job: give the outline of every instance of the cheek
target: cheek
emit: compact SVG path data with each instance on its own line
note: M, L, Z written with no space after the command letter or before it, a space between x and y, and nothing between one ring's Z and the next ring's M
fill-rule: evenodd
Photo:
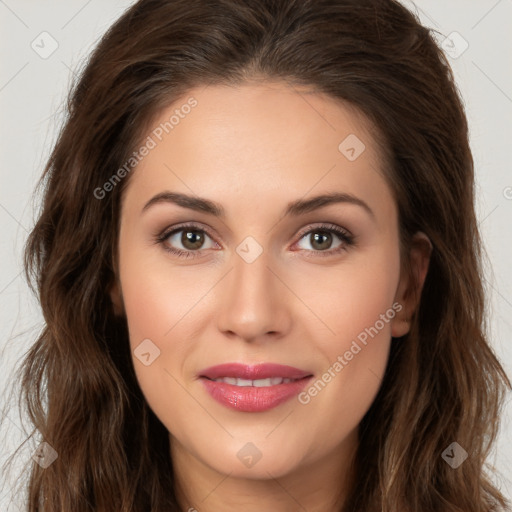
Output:
M338 265L327 268L310 265L308 269L297 273L294 279L295 289L300 297L304 297L313 314L308 317L316 316L315 324L319 334L315 335L315 331L311 331L311 339L318 339L326 349L326 353L331 355L341 350L361 333L379 321L378 327L384 336L390 335L391 330L389 322L380 322L380 315L385 315L393 304L399 279L399 254L394 244L391 243L368 249L354 256L350 255L346 260ZM394 317L394 312L390 310L387 316Z
M301 403L322 410L321 414L332 427L343 417L347 428L356 426L370 407L379 389L387 363L391 341L391 322L400 308L394 301L399 278L399 253L390 245L390 250L368 251L368 257L355 259L332 270L327 279L320 280L321 275L310 275L310 282L325 283L316 287L309 286L308 303L322 321L314 320L317 330L310 329L310 339L314 340L319 352L323 354L324 368L301 397Z
M132 253L125 261L123 288L123 296L129 331L130 344L136 377L141 390L149 406L168 430L186 438L189 427L182 415L176 415L175 411L189 411L194 404L189 393L183 388L183 378L184 364L196 348L194 329L201 309L201 303L194 305L208 291L207 280L201 279L202 284L194 282L193 276L182 272L175 271L172 276L164 268L153 265L146 271L142 271L136 259L136 254Z
M151 406L158 410L158 404L165 397L173 396L178 399L181 395L181 388L173 376L180 377L183 363L194 348L194 320L201 309L201 303L194 306L202 296L206 294L210 286L206 274L204 279L197 279L190 268L175 269L171 272L171 267L161 255L158 259L151 256L152 251L139 249L134 245L125 247L120 260L120 276L124 307L128 325L131 353L137 378L143 392Z
M170 339L176 337L176 333L185 325L200 304L195 305L201 297L207 293L209 286L207 270L200 278L197 268L173 266L166 258L164 254L152 248L149 250L139 243L140 249L135 242L125 240L125 246L121 245L120 272L123 299L129 330L132 349L145 338L150 338L161 347Z

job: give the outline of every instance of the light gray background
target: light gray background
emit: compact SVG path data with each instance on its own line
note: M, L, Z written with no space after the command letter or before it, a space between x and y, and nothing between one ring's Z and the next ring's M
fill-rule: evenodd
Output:
M0 408L6 403L6 386L12 382L11 373L18 359L28 348L41 328L42 318L37 302L30 293L21 273L21 253L26 236L33 224L32 191L52 148L61 120L65 97L74 71L112 23L134 0L0 0L0 233L1 264L0 273ZM508 374L512 376L512 287L510 222L512 218L512 174L510 170L510 152L512 120L512 0L418 0L415 5L409 0L403 0L404 4L418 13L423 23L442 32L439 43L455 31L447 42L453 41L452 48L446 47L466 107L471 133L471 145L476 166L478 199L477 206L481 229L491 265L487 270L490 309L489 314L493 345ZM507 497L512 497L512 405L508 396L496 450L489 462L496 465L498 473L495 480ZM26 439L16 409L11 409L0 423L0 464ZM21 497L12 498L16 474L4 475L0 487L0 510L18 511ZM27 443L20 452L17 469L29 466L35 445ZM54 53L44 59L32 48L31 43L42 53L51 49L51 40L41 32L48 32L58 45Z

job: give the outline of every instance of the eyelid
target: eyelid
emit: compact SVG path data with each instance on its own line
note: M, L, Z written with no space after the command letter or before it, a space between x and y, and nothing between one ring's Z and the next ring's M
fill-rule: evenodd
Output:
M157 233L155 237L156 241L164 242L167 239L178 232L188 229L192 231L197 231L204 232L217 246L219 243L215 241L215 236L211 232L209 227L200 223L192 222L184 222L184 223L171 226ZM199 253L205 249L200 249L196 251L188 251Z
M333 223L327 222L319 222L317 223L311 223L301 230L299 232L297 236L300 239L305 235L312 231L316 230L321 231L322 229L326 230L339 231L343 233L348 237L353 237L355 238L349 230L343 227Z

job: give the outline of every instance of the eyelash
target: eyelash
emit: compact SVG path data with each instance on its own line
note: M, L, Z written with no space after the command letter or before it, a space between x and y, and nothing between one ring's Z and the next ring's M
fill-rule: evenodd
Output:
M318 232L326 233L333 233L339 237L342 243L338 248L325 251L306 250L306 253L314 253L306 255L309 257L328 257L346 251L349 247L354 245L355 241L355 237L342 228L334 224L326 223L315 227L308 229L299 236L299 242L307 235ZM212 235L206 229L195 224L185 224L177 227L173 227L171 230L167 230L155 236L155 243L160 244L166 252L171 253L181 258L196 258L203 250L192 251L192 250L185 251L171 247L165 244L166 240L171 236L179 232L188 230L203 233L213 239Z

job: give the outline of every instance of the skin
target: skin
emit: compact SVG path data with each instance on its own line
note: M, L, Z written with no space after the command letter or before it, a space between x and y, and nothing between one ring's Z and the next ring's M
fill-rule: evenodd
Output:
M134 169L123 198L118 253L118 282L110 292L118 313L127 315L132 353L147 338L161 351L148 367L133 355L136 376L149 405L168 430L182 509L202 512L271 510L282 512L339 510L353 477L351 466L358 443L357 426L375 399L386 367L392 337L401 337L409 331L409 320L417 304L409 290L422 290L431 250L425 235L418 233L410 253L414 277L401 271L397 207L381 168L382 158L365 118L346 104L317 93L270 82L245 84L237 87L213 86L194 89L161 113L154 126L166 121L192 95L199 103ZM212 399L196 376L205 367L227 362L277 362L306 370L318 379L348 350L359 334L377 322L396 302L402 307L307 405L294 398L270 410L256 413L232 411ZM373 216L356 204L338 203L298 216L282 217L288 202L334 191L349 193L361 199L373 210ZM186 193L215 201L225 208L225 219L163 201L140 213L150 198L164 191ZM336 224L356 237L355 244L323 258L321 253L345 244L335 234L319 248L307 231L325 222ZM160 244L154 241L156 235L182 222L193 222L211 231L197 247L182 244L181 231ZM365 143L365 150L352 162L337 147L351 133ZM248 235L254 238L264 251L250 264L235 251ZM236 454L250 441L263 455L251 468L243 464ZM194 258L181 258L165 251L165 245L202 253Z

